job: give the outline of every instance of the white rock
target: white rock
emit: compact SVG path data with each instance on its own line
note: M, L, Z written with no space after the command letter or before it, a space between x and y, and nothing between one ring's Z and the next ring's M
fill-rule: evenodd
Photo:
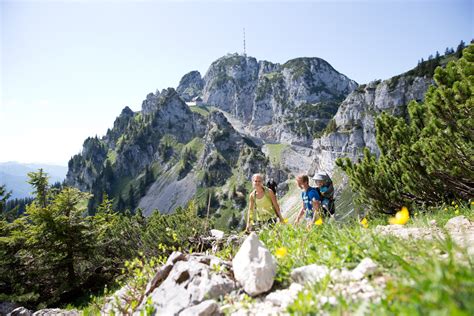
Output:
M235 279L241 284L245 292L253 296L263 293L271 289L277 269L277 265L275 260L271 254L263 245L256 234L252 232L243 243L233 260L232 265Z
M232 291L235 287L235 283L226 276L218 273L214 273L208 265L200 262L203 258L194 259L190 256L189 261L177 261L167 278L151 293L150 297L158 315L166 315L175 314L185 309L200 303L207 299L215 299Z
M356 279L360 279L358 275L352 273L352 271L348 271L348 270L344 268L340 270L339 269L335 269L330 272L330 277L333 281L338 282L347 282Z
M274 305L279 306L283 308L285 308L292 303L297 296L300 291L304 289L304 287L300 284L296 283L292 283L288 289L280 290L273 292L268 295L267 296L265 300L272 303Z
M16 308L9 313L5 314L8 316L31 316L32 314L32 312L24 307L19 307L17 308ZM3 315L5 315L4 313Z
M214 315L218 312L219 308L219 306L215 300L206 300L199 304L186 309L179 313L179 316L209 316Z
M337 303L337 301L335 297L333 296L320 296L318 300L319 304L323 305L327 303L329 303L331 305L336 305Z
M294 269L291 273L291 277L292 281L300 284L311 283L316 283L320 281L326 277L330 272L327 266L321 265L312 264L312 265L305 266Z
M216 229L211 229L210 232L211 236L216 238L219 239L223 239L224 237L224 232Z
M460 231L465 230L472 229L474 225L465 216L461 215L450 219L445 225L445 228L449 231Z
M448 231L451 237L454 241L456 243L462 247L467 248L467 251L470 256L474 256L474 223L472 222L464 216L459 216L452 218L446 223L445 227Z
M361 279L366 276L367 276L376 272L378 266L377 265L372 259L368 258L364 258L358 265L356 268L352 270L353 275L362 275Z

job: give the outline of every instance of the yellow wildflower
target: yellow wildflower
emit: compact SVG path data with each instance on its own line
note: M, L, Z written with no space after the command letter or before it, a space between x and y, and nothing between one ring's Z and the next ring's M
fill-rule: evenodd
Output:
M286 256L288 252L288 251L286 247L281 247L276 250L275 255L276 257L281 259L282 258Z
M471 201L470 203L473 207L474 205L474 201Z
M458 208L460 206L457 204L456 203L455 208Z
M389 223L392 224L396 224L403 225L407 223L409 219L409 213L407 208L406 207L402 207L402 209L396 213L396 216L389 219Z
M444 208L444 211L448 211L448 208Z
M361 224L364 228L368 228L368 222L366 218L363 218L360 223L361 223Z
M288 223L288 218L284 218L283 222L284 224Z
M454 205L455 205L455 202L453 200L451 204Z
M318 226L322 225L323 223L323 221L321 217L317 220L316 220L314 224Z
M454 213L457 215L459 214L459 210L457 208L457 211L456 209Z

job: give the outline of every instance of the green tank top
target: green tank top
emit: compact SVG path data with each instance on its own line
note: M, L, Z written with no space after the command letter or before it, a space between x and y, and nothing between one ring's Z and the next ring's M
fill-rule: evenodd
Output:
M264 190L264 196L260 199L256 197L256 191L253 195L254 201L254 210L251 210L250 219L253 221L266 221L270 219L275 217L275 213L271 199L268 192L266 188ZM254 214L256 218L254 220Z

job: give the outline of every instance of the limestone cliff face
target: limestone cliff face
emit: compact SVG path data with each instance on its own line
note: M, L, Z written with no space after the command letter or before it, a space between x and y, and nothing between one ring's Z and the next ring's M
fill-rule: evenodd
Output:
M336 71L330 64L320 58L299 58L291 60L282 65L264 61L258 61L254 58L235 54L220 58L211 64L203 79L204 84L201 93L204 103L214 106L226 112L247 125L252 134L269 142L278 142L282 141L309 145L315 133L321 131L336 112L340 102L357 87L357 83ZM181 82L200 82L198 76L191 73L182 78ZM185 91L190 84L180 84L180 90ZM182 92L181 97L188 98L186 94Z
M232 127L221 112L211 112L207 118L204 135L195 139L186 146L197 148L183 163L190 163L184 169L179 163L170 167L158 177L140 200L138 207L143 209L145 215L149 215L153 209L157 209L164 213L169 213L179 206L185 206L194 196L199 188L220 187L219 194L225 193L223 188L229 185L228 180L233 177L233 170L238 169L239 171L232 182L241 183L248 181L250 175L264 169L266 165L265 157L259 148L250 143Z
M406 116L406 105L412 100L420 101L424 99L424 95L428 88L433 82L432 78L420 77L410 78L401 76L395 83L393 79L372 82L366 85L362 85L342 102L334 118L332 131L320 138L316 138L312 144L315 152L314 163L314 169L332 171L335 166L335 160L340 157L348 157L355 160L360 157L364 147L368 147L372 152L379 153L375 136L375 119L382 111L399 116Z

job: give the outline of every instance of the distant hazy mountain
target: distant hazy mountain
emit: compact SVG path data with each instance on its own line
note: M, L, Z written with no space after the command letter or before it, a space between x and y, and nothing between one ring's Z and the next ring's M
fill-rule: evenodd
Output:
M6 162L4 163L0 163L0 185L6 185L7 191L12 191L12 195L11 198L22 198L31 196L32 187L27 182L28 178L27 175L29 172L38 171L41 167L49 176L49 183L52 184L56 182L62 182L65 178L67 171L67 167L63 166L40 164L24 164L16 162Z

